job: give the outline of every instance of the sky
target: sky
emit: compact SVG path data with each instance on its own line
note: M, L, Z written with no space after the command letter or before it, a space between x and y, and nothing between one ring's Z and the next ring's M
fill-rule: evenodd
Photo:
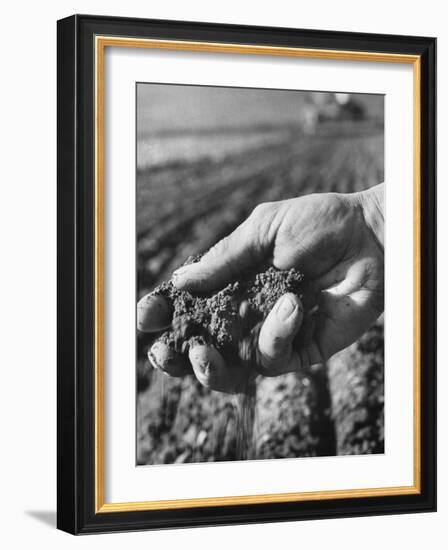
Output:
M291 124L302 122L304 108L310 99L310 93L301 91L214 87L165 84L151 84L139 83L137 87L137 131L140 136L163 131L210 129L251 126ZM377 116L382 116L384 105L383 96L355 94Z

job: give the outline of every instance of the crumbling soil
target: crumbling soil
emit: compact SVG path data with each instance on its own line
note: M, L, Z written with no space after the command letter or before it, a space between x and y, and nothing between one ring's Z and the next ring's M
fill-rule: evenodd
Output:
M216 293L207 295L194 295L187 291L177 289L171 281L162 283L152 293L164 297L173 310L172 328L161 335L159 339L180 353L187 353L191 344L209 344L215 346L223 356L229 366L238 366L243 362L258 362L256 341L257 343L259 330L263 321L278 299L286 293L293 293L299 297L302 303L308 305L303 274L294 268L284 272L271 267L265 271L231 283ZM200 256L186 260L186 264L198 261Z

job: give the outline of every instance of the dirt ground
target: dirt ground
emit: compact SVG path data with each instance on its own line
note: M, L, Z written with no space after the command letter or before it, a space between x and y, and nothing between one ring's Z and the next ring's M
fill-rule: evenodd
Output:
M248 150L223 155L171 161L139 170L137 176L138 298L164 280L191 255L201 253L240 224L258 203L329 191L346 192L360 191L383 181L383 130L367 121L320 125L311 136L286 128L273 139L256 139ZM273 379L258 379L254 427L249 458L257 459L384 452L384 379L383 324L382 319L356 343L336 356L327 365L319 365L306 375L290 374ZM238 441L242 404L237 398L205 389L192 377L177 379L167 377L149 367L145 356L152 337L137 333L138 350L137 379L137 464L149 464L233 460L238 458Z

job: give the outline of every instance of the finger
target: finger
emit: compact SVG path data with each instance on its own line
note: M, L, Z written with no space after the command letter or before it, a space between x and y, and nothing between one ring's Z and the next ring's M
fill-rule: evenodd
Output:
M187 357L178 353L162 342L156 341L148 352L148 358L153 367L173 377L181 377L192 373L192 368L188 361Z
M199 262L184 266L174 272L172 281L176 287L194 292L207 292L219 289L229 282L238 278L238 276L261 261L263 256L263 248L258 237L258 227L250 217L232 233L220 241L205 254Z
M189 358L196 376L200 383L204 386L213 390L228 393L238 393L244 391L247 383L247 374L243 368L228 368L221 354L213 346L205 345L197 345L189 348Z
M152 294L148 294L139 301L137 305L137 329L144 332L157 332L169 327L171 325L172 313L172 309L165 299L161 296Z
M279 299L265 320L260 331L258 344L262 366L260 372L266 376L275 376L284 373L298 370L300 366L300 357L293 349L292 343L300 328L303 320L303 307L301 301L295 294L287 293Z
M374 304L375 300L371 291L362 288L347 295L341 294L332 290L325 291L321 293L320 307L325 313L317 330L317 337L324 360L355 342L376 320L381 312L379 307Z
M350 260L349 260L339 263L324 274L314 281L315 288L319 291L338 286L341 282L346 279L348 271L350 267Z
M382 276L377 275L378 268L374 259L367 255L367 256L356 261L349 260L340 264L324 276L319 279L318 284L321 290L329 292L335 296L345 296L364 288L371 288L370 280L382 280Z

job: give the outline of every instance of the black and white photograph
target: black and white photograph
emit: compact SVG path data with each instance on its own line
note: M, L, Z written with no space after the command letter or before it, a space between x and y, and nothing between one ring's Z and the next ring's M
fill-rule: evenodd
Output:
M251 10L245 24L75 14L58 21L57 130L58 186L57 527L74 534L271 523L346 518L363 517L359 533L345 527L329 539L365 541L368 517L436 511L436 64L436 39L427 36L373 31L319 30L318 24L293 28L258 25ZM317 544L314 534L305 544Z
M429 0L423 4L378 0L369 8L354 0L307 2L107 1L37 3L27 0L3 4L1 114L3 135L1 216L1 436L2 548L13 549L75 550L136 548L154 550L275 550L282 544L318 550L441 549L446 545L448 518L448 437L437 437L448 423L447 368L437 368L444 355L439 343L448 332L448 214L448 105L448 32L444 2Z
M185 85L138 82L136 86L136 272L137 291L136 416L136 465L148 465L379 454L385 453L384 394L384 95L339 91L310 91Z

